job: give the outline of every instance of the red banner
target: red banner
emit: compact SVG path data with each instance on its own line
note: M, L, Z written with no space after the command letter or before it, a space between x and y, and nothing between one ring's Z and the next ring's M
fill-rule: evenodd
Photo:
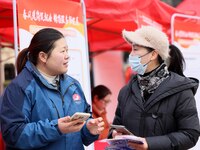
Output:
M174 42L178 43L181 47L188 48L192 46L193 45L195 45L200 44L200 25L194 22L187 22L175 20L174 25L174 31L173 36L174 34Z
M83 23L82 11L81 4L75 2L63 0L52 1L46 0L29 0L25 1L21 0L18 0L18 17L19 27L24 29L28 31L32 31L34 26L52 27L57 28L75 27L78 26Z

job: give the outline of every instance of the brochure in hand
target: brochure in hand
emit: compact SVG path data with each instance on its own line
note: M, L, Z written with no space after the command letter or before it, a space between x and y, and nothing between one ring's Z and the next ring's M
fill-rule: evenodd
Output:
M128 147L128 143L129 141L139 144L143 144L143 142L137 137L133 135L118 135L113 139L105 139L100 141L109 143L109 146L105 148L107 149L105 150L132 150L132 149Z

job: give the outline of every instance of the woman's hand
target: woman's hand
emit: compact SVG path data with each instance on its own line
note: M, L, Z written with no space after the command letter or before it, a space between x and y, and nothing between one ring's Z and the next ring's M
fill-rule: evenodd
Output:
M84 122L77 119L78 120L75 120L71 121L71 117L70 116L66 116L68 117L65 117L58 119L58 127L61 133L65 134L66 133L76 132L80 131L84 124L85 124L85 120Z
M122 133L118 132L115 130L113 130L112 133L112 138L115 138L115 136L120 135L122 135Z
M91 134L96 135L101 133L104 129L104 123L102 118L100 116L99 118L93 119L88 120L86 125Z
M143 144L140 144L134 143L130 141L129 140L128 145L131 149L132 148L136 150L148 150L148 145L145 138L138 137L139 140L143 142Z

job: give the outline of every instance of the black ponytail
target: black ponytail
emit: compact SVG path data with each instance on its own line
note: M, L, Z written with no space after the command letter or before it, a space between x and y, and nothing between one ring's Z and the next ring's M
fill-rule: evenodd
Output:
M169 53L171 58L170 59L170 64L168 68L168 70L176 73L182 76L184 76L183 72L185 68L185 61L181 51L174 45L170 45L169 47L170 51L170 53Z
M28 60L28 55L27 57L29 50L28 52L28 48L26 48L21 51L20 52L18 55L16 63L17 73L18 74L21 72L25 65L27 60Z

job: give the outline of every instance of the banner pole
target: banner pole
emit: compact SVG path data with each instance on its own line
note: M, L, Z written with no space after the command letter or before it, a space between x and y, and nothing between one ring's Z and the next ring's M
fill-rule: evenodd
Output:
M13 0L13 23L14 29L13 27L14 31L14 43L15 57L15 61L17 59L18 53L18 35L17 28L18 30L17 25L17 15L16 4L16 0Z
M1 50L2 52L1 48L2 48L0 43L0 72L1 70L0 77L0 96L2 94L3 90L3 77L2 72L4 72L3 70L2 63L3 65L2 61L2 57Z
M81 4L82 4L83 16L84 31L85 39L86 52L86 56L88 61L86 61L87 65L85 65L89 68L87 68L88 72L87 70L87 75L89 78L87 85L88 85L88 90L91 91L91 89L90 84L91 86L90 79L90 75L89 71L90 73L89 55L88 43L87 28L87 24L86 13L86 9L85 5L84 0L80 0ZM91 106L91 112L92 110L92 106L91 93L87 93L91 96L88 96L89 99L87 100L88 102ZM89 147L88 145L86 149L89 150L94 150L94 143L92 143ZM86 92L85 94L87 94Z
M82 0L80 1L82 5L83 15L84 32L85 38L86 53L86 57L88 58L85 58L89 61L85 62L88 64L86 65L87 67L88 72L87 70L87 76L89 77L88 84L88 88L90 92L91 90L90 84L91 86L90 79L90 69L89 65L90 67L89 60L89 52L88 43L87 28L86 12L86 8L85 5L84 0ZM90 96L88 96L88 100L89 104L93 104L90 102L92 101L91 99L91 93L89 93Z

